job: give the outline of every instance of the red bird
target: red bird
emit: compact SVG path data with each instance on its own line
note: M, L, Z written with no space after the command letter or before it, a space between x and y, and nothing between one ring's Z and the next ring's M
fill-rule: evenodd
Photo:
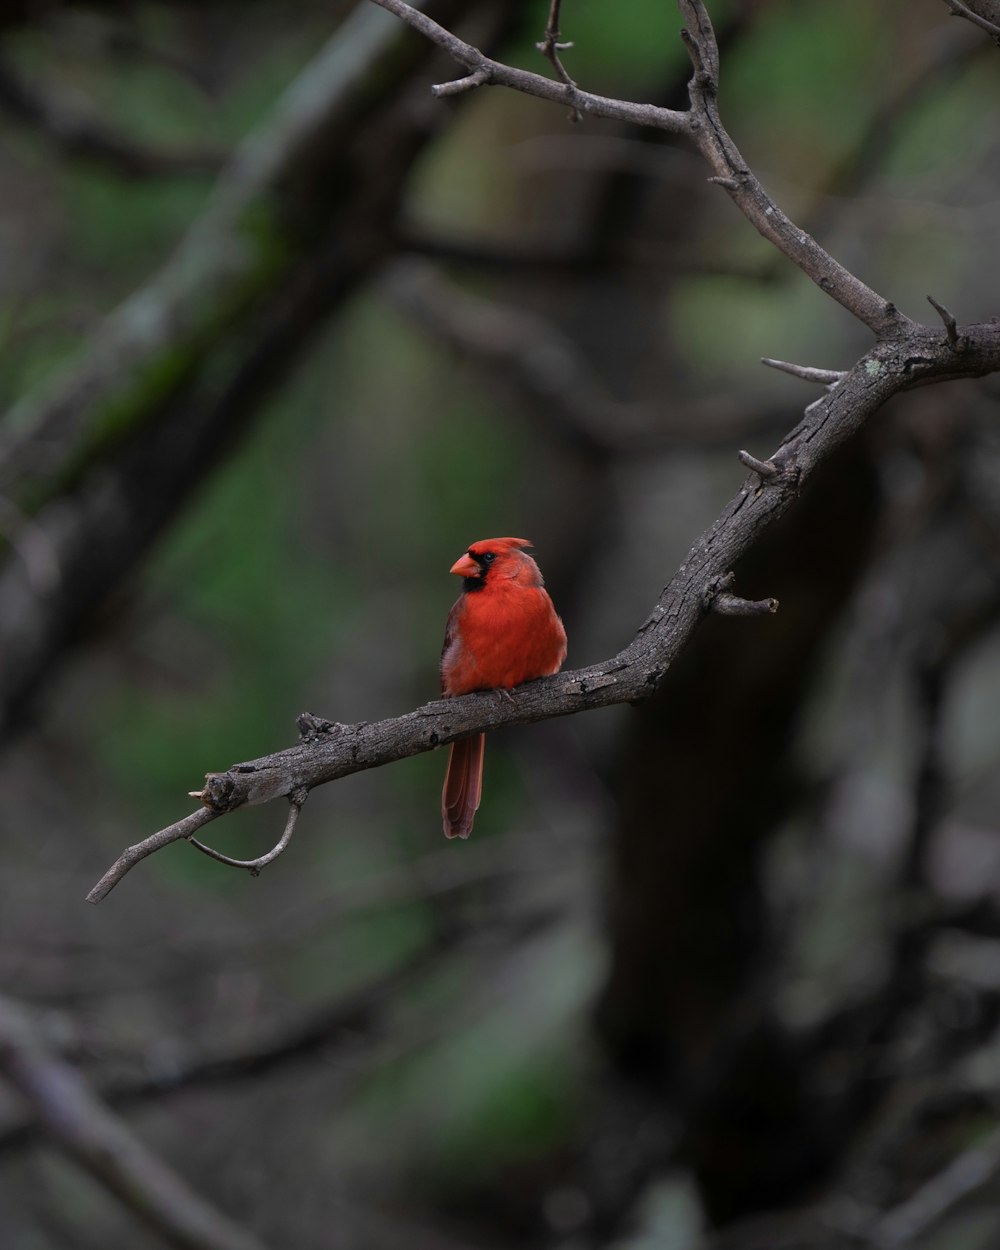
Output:
M524 551L531 543L521 538L505 537L476 541L449 571L463 578L463 592L449 613L440 665L442 694L452 696L488 689L508 689L535 678L557 673L566 655L566 635L535 561ZM443 827L446 837L468 838L480 803L485 737L482 733L452 743L442 794Z

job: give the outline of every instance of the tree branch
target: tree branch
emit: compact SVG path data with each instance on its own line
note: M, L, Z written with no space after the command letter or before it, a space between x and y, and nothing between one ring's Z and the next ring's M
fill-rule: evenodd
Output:
M136 1137L91 1091L78 1072L48 1049L24 1012L12 1002L0 998L0 1070L31 1105L41 1125L56 1144L168 1242L181 1250L263 1250L263 1244L206 1202Z
M990 20L974 10L962 0L944 0L951 11L952 15L963 18L974 24L990 35L994 42L1000 46L1000 24Z
M677 134L690 133L690 122L688 114L651 105L607 98L579 90L570 82L557 83L541 75L509 66L491 59L474 46L465 42L404 0L371 0L374 4L394 14L447 52L469 71L467 86L488 84L506 86L529 95L570 106L581 113L656 127ZM438 95L454 94L455 88L448 84L441 84L431 89ZM474 76L477 83L468 81Z
M915 324L831 256L811 236L792 222L768 196L720 121L717 103L719 80L719 55L714 29L702 0L677 0L687 27L681 32L695 70L689 86L690 110L683 112L595 96L567 83L557 84L548 79L495 62L402 0L371 0L396 15L437 44L473 74L487 74L487 81L542 98L570 105L581 112L635 123L690 137L713 171L710 180L723 187L753 226L825 292L881 337L896 334Z
M431 750L468 734L642 700L653 694L707 610L728 573L767 527L787 511L810 474L895 394L932 381L977 376L1000 369L1000 323L965 326L965 351L957 355L938 330L914 325L895 342L879 342L830 390L809 406L803 419L767 461L768 475L762 479L755 470L713 525L697 541L630 643L620 653L601 663L528 683L500 702L486 692L436 701L394 719L345 725L310 717L300 718L301 741L293 747L207 775L200 797L204 808L126 850L87 897L98 903L141 859L173 841L188 837L193 827L240 808L305 791L347 775Z

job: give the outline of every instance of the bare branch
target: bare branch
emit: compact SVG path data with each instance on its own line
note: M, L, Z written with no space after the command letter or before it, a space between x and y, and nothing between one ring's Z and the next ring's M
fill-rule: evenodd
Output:
M683 34L695 71L689 89L692 111L699 123L694 133L697 146L738 207L760 234L794 262L811 280L878 335L897 331L909 322L897 309L833 258L814 239L786 216L766 193L722 124L717 105L719 65L718 48L711 21L702 0L677 0L688 29Z
M1000 46L1000 24L990 20L978 13L962 0L944 0L954 16L963 18L974 24L990 35L994 42Z
M566 82L559 83L490 59L403 0L372 0L432 40L472 73L485 72L490 81L534 96L570 105L581 112L621 120L690 136L712 169L713 179L723 186L752 225L824 291L880 336L901 332L915 324L831 256L812 237L786 217L766 193L723 126L717 108L719 62L717 42L707 10L701 0L677 0L688 28L681 32L695 70L689 89L691 107L686 113L592 95Z
M104 898L130 869L147 856L175 841L190 837L194 831L217 817L221 813L205 806L138 843L128 847L87 895L87 901L95 903Z
M262 1243L205 1201L134 1135L93 1093L76 1070L49 1050L25 1013L12 1002L0 998L0 1070L29 1103L42 1127L56 1144L135 1213L143 1221L179 1250L263 1250Z
M801 365L772 358L762 357L760 362L768 367L781 371L808 381L831 386L839 382L845 375L845 371L824 369Z
M564 67L559 56L559 51L571 48L573 43L560 42L560 18L561 0L551 0L550 8L543 40L535 45L550 62L560 80L569 88L575 90L576 84ZM578 109L574 107L570 115L572 121L577 122L582 119L582 115Z
M808 476L895 394L932 381L977 376L1000 369L1000 324L965 326L966 350L957 357L935 328L915 326L896 342L879 342L822 398L809 406L803 419L767 462L756 462L770 473L767 491L745 484L710 528L696 542L630 643L607 661L525 684L501 701L484 692L435 701L397 718L342 726L312 716L301 722L303 739L291 748L208 775L199 793L204 808L128 850L87 896L90 902L100 901L142 857L190 833L202 823L239 807L297 793L362 770L383 765L445 745L466 734L557 717L615 704L639 702L652 695L708 610L704 587L715 586L798 496Z
M690 133L691 125L688 114L651 105L607 98L583 91L565 82L555 82L541 75L509 66L491 59L474 46L467 43L403 0L370 0L375 4L394 14L447 52L472 75L485 74L487 83L509 87L529 95L570 106L582 113L651 126L676 134Z
M573 47L571 43L560 42L560 18L561 0L551 0L550 8L545 30L544 39L535 46L551 63L561 81L570 86L576 85L562 64L557 52Z

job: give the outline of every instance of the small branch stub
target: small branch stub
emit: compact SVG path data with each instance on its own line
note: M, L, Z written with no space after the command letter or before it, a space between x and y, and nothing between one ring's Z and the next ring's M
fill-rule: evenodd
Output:
M772 480L778 475L779 469L771 460L765 461L760 460L747 451L740 449L737 454L739 461L757 474L763 481Z
M721 615L730 616L754 616L772 614L777 612L779 605L778 598L769 598L757 601L747 600L728 593L722 593L715 596L711 605L713 611Z
M779 602L775 597L757 601L744 599L729 592L735 581L735 573L731 571L716 577L707 585L703 598L705 608L723 615L736 616L751 616L773 614L778 610Z
M473 90L490 82L490 72L485 69L480 69L464 77L444 83L433 85L431 89L432 94L439 98L454 96Z

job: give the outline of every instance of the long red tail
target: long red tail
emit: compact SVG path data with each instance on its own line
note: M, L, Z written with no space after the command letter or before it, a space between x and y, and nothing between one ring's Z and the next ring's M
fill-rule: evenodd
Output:
M444 834L449 838L468 838L472 830L475 815L481 800L485 734L478 734L456 741L451 745L442 794L442 810Z

